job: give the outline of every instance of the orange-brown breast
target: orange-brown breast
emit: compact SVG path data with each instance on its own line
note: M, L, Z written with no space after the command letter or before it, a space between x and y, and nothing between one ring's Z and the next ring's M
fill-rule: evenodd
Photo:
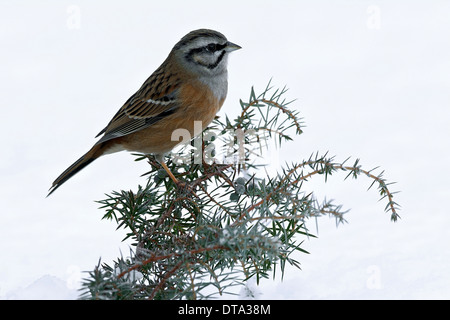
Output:
M116 142L122 145L125 150L146 153L162 154L171 151L180 141L172 141L172 133L177 129L184 129L188 130L192 138L194 137L194 121L201 121L202 130L206 128L211 122L224 103L224 99L218 100L207 86L197 81L190 84L185 84L181 86L178 100L183 101L178 107L176 112L157 122L149 127L134 133L118 138Z

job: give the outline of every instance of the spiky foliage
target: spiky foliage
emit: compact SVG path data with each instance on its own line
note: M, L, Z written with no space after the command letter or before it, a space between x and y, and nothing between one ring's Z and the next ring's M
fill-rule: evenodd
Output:
M203 133L203 137L178 150L168 165L182 184L175 184L152 156L137 155L137 161L148 160L150 169L146 186L138 186L137 191L114 191L99 202L106 211L104 218L114 221L127 232L125 240L130 241L133 248L128 258L120 258L111 265L99 263L84 281L82 298L95 299L202 299L223 293L253 277L259 280L270 276L283 275L287 264L299 267L295 253L307 253L301 246L305 237L312 237L304 223L312 217L329 215L344 223L345 210L331 201L319 202L313 193L303 191L311 176L323 175L325 179L339 171L345 172L347 177L358 178L362 175L371 180L371 186L376 185L381 198L387 200L386 209L394 222L398 217L398 208L384 178L362 168L357 159L352 165L346 164L349 159L340 163L327 155L316 154L301 162L285 166L274 176L269 176L262 170L267 164L260 164L269 141L279 145L302 133L302 123L298 112L289 108L293 101L285 101L286 89L274 90L269 84L258 97L252 88L248 103L240 100L241 112L235 119L215 120L212 126Z

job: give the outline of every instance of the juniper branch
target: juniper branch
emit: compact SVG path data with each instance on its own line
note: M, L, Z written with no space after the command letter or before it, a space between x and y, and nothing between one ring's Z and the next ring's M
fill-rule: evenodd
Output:
M329 215L343 222L346 211L331 201L318 202L312 193L305 194L303 187L312 177L323 175L325 179L339 171L347 172L347 177L368 176L372 181L369 189L376 184L382 200L388 199L385 211L390 213L393 221L398 220L398 204L393 200L395 192L391 192L382 174L374 174L375 169L368 170L362 169L358 158L353 165L346 165L347 159L339 164L326 155L311 157L307 160L285 167L276 177L261 176L261 166L253 164L254 157L263 157L261 141L274 136L279 143L291 140L290 129L298 136L302 133L300 115L288 107L291 102L284 99L287 88L273 90L269 82L267 87L258 97L252 87L248 103L240 101L242 110L236 119L215 120L211 130L219 131L217 135L230 151L231 155L246 162L233 161L221 164L215 159L209 163L202 157L202 163L168 161L168 166L175 175L186 183L186 188L180 188L169 179L156 160L149 156L138 155L136 161L147 160L151 169L142 176L148 177L146 187L139 186L137 192L129 191L112 192L106 199L99 202L106 211L103 218L116 221L118 227L128 230L125 239L131 240L137 251L127 259L120 258L111 268L108 264L98 265L84 282L85 297L97 299L191 299L204 298L203 289L210 285L215 286L220 296L235 285L239 285L255 275L258 282L272 271L274 278L278 264L283 278L287 263L299 268L301 264L292 257L295 252L307 253L302 247L302 237L313 237L305 226L307 218ZM244 135L242 141L226 134L235 129L256 133L252 136ZM212 141L202 141L201 148L202 155L211 147ZM192 145L180 149L180 153L191 150ZM184 159L195 159L189 153ZM135 273L141 277L131 277ZM245 166L245 175L241 171Z

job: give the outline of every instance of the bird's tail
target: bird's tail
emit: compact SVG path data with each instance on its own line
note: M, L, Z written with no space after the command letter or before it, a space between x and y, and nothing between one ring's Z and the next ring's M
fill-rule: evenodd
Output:
M103 144L96 144L84 155L80 158L63 172L53 183L48 193L47 197L51 194L65 182L81 170L92 162L99 157L104 154Z

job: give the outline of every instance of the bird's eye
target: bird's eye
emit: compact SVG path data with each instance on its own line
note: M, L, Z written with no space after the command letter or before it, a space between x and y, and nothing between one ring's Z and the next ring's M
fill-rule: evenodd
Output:
M209 52L215 52L217 47L216 44L212 43L206 46L206 50Z

